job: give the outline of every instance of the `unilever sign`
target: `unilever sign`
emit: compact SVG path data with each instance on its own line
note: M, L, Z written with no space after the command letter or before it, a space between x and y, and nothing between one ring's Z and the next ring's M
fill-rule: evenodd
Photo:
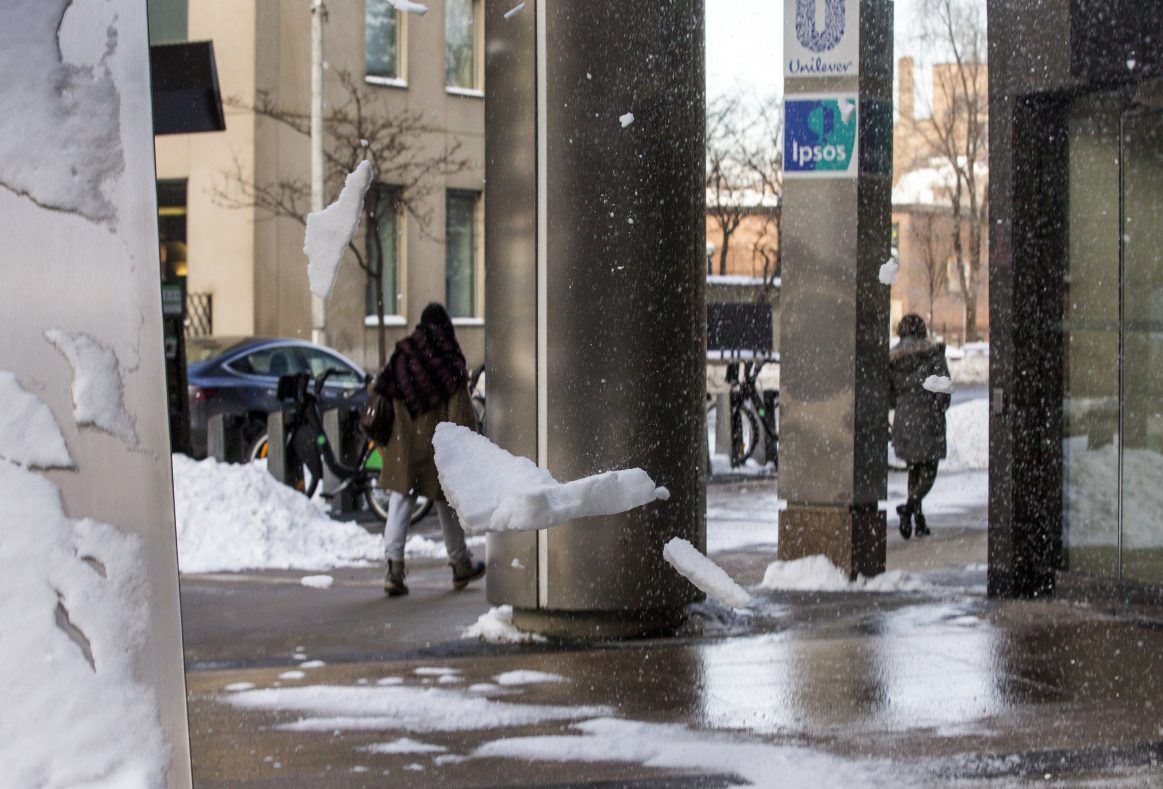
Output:
M794 78L805 77L854 76L858 74L859 52L859 0L785 0L784 49L785 76Z
M785 99L784 150L784 175L786 179L803 178L855 178L857 174L859 121L857 96L853 93L811 96L790 96Z

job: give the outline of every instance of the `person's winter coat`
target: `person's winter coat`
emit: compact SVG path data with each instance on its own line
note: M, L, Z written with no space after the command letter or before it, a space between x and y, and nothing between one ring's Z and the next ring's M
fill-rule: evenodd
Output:
M923 388L924 381L931 376L950 376L945 357L945 346L925 339L906 338L891 350L889 363L890 377L890 407L896 408L892 432L894 453L908 464L933 462L945 458L947 452L945 412L950 403L950 395L931 392Z
M422 323L411 335L398 343L388 364L373 385L377 392L392 399L394 414L391 440L381 450L384 460L379 482L382 488L405 494L413 493L438 501L446 501L441 489L434 460L433 438L437 424L446 421L477 430L476 415L468 389L468 377L464 358L454 338L439 327Z

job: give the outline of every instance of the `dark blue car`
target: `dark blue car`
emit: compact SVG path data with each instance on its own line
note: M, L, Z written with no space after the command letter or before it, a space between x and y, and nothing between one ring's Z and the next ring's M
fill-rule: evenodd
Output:
M370 377L359 365L331 349L300 340L229 337L198 337L187 340L189 400L191 419L191 446L194 457L203 458L207 453L207 424L210 417L219 413L243 417L244 454L235 460L253 459L265 444L267 415L281 407L276 395L278 379L281 375L306 371L317 377L330 368L337 370L328 378L321 404L324 410L340 404L358 408L364 404Z

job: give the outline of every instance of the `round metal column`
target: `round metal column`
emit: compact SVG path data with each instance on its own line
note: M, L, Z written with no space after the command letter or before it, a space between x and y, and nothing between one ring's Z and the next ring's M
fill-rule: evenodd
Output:
M662 546L675 535L705 545L703 470L705 330L704 275L704 118L703 3L699 0L639 4L599 0L540 0L507 20L500 5L486 10L487 63L486 354L489 373L489 437L510 451L532 457L563 482L614 468L640 466L671 491L671 498L618 516L585 519L537 533L489 536L489 600L513 605L519 625L566 636L629 636L673 630L697 592L662 560Z

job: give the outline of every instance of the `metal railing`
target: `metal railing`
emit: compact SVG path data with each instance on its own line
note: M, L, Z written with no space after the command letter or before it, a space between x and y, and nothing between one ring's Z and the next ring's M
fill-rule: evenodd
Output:
M186 310L185 333L186 337L204 336L213 334L213 301L211 293L196 293L188 292L186 298Z

